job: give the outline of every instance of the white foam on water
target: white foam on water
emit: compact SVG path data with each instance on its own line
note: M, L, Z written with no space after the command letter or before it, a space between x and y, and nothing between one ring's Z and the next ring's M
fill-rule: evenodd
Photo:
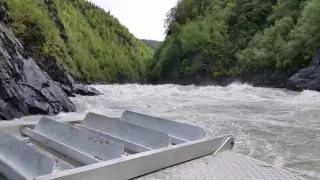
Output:
M226 87L210 86L199 87L193 86L181 86L169 84L156 86L131 84L125 85L99 85L93 86L104 94L100 96L88 97L79 96L72 99L79 111L73 113L62 113L54 118L74 119L78 120L83 119L86 113L93 112L113 117L120 116L124 110L130 110L197 125L203 127L206 131L208 136L214 136L224 134L233 134L236 139L235 151L242 153L272 164L278 167L289 167L300 173L301 176L310 179L320 179L320 164L311 161L320 158L320 93L312 91L294 92L278 89L262 88L258 88L245 84L236 83ZM298 161L311 162L309 166L299 163L293 163Z

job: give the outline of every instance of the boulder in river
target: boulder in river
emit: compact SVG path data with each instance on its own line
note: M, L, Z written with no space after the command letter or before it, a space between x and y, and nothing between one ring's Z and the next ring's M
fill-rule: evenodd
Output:
M74 84L72 88L73 88L73 92L77 94L79 94L85 96L91 96L100 95L101 93L97 90L94 88L80 84Z
M73 84L70 86L56 82L56 83L67 95L71 97L75 97L75 94L77 94L85 96L92 96L101 95L101 93L99 91L92 87L87 86L82 84Z
M61 112L66 112L75 111L76 109L74 105L69 99L63 90L43 71L39 67L32 58L28 57L23 48L19 42L12 33L12 31L5 26L1 21L0 23L0 119L11 119L23 116L35 114L47 114L52 115Z
M293 90L304 90L304 89L320 91L320 49L315 56L313 58L311 65L308 67L300 70L295 74L291 77L289 79L287 84L287 88Z

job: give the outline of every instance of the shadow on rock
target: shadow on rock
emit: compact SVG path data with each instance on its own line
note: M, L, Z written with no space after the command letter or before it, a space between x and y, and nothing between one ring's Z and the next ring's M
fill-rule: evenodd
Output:
M287 84L287 88L293 90L299 90L299 91L307 89L310 90L320 91L320 49L315 56L313 58L311 65L308 67L300 70L295 74L291 77L289 79Z

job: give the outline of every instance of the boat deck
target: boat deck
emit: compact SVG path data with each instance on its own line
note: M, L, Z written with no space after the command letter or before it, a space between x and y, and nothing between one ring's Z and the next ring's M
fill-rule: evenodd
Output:
M174 180L304 180L303 178L295 176L291 173L279 168L274 167L268 164L244 155L232 152L233 151L225 151L227 152L222 152L215 155L211 155L169 168L160 171L135 179L136 180L163 180L167 179Z

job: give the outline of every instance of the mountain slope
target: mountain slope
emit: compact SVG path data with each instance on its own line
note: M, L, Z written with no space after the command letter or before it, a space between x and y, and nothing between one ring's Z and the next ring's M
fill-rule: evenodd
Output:
M260 0L182 0L168 13L166 22L167 26L167 36L164 42L155 53L154 57L149 67L149 79L154 82L181 81L184 79L191 79L197 76L207 77L210 79L242 77L245 81L255 81L254 79L260 79L260 84L277 84L282 86L285 81L294 73L310 64L312 57L320 46L320 1L316 0L274 0L270 1ZM260 75L260 78L255 78L255 75Z
M120 24L118 20L100 8L90 3L83 0L68 0L70 1L58 0L0 0L0 3L7 3L13 20L12 27L15 35L22 41L23 45L36 60L39 65L51 76L55 76L55 72L48 68L49 61L56 61L68 70L75 77L79 80L89 82L99 81L110 82L117 82L136 81L143 77L145 72L145 64L152 56L152 50L133 36L125 27Z
M152 49L155 51L156 49L157 51L157 49L161 43L161 41L152 40L142 39L140 40L147 45Z

